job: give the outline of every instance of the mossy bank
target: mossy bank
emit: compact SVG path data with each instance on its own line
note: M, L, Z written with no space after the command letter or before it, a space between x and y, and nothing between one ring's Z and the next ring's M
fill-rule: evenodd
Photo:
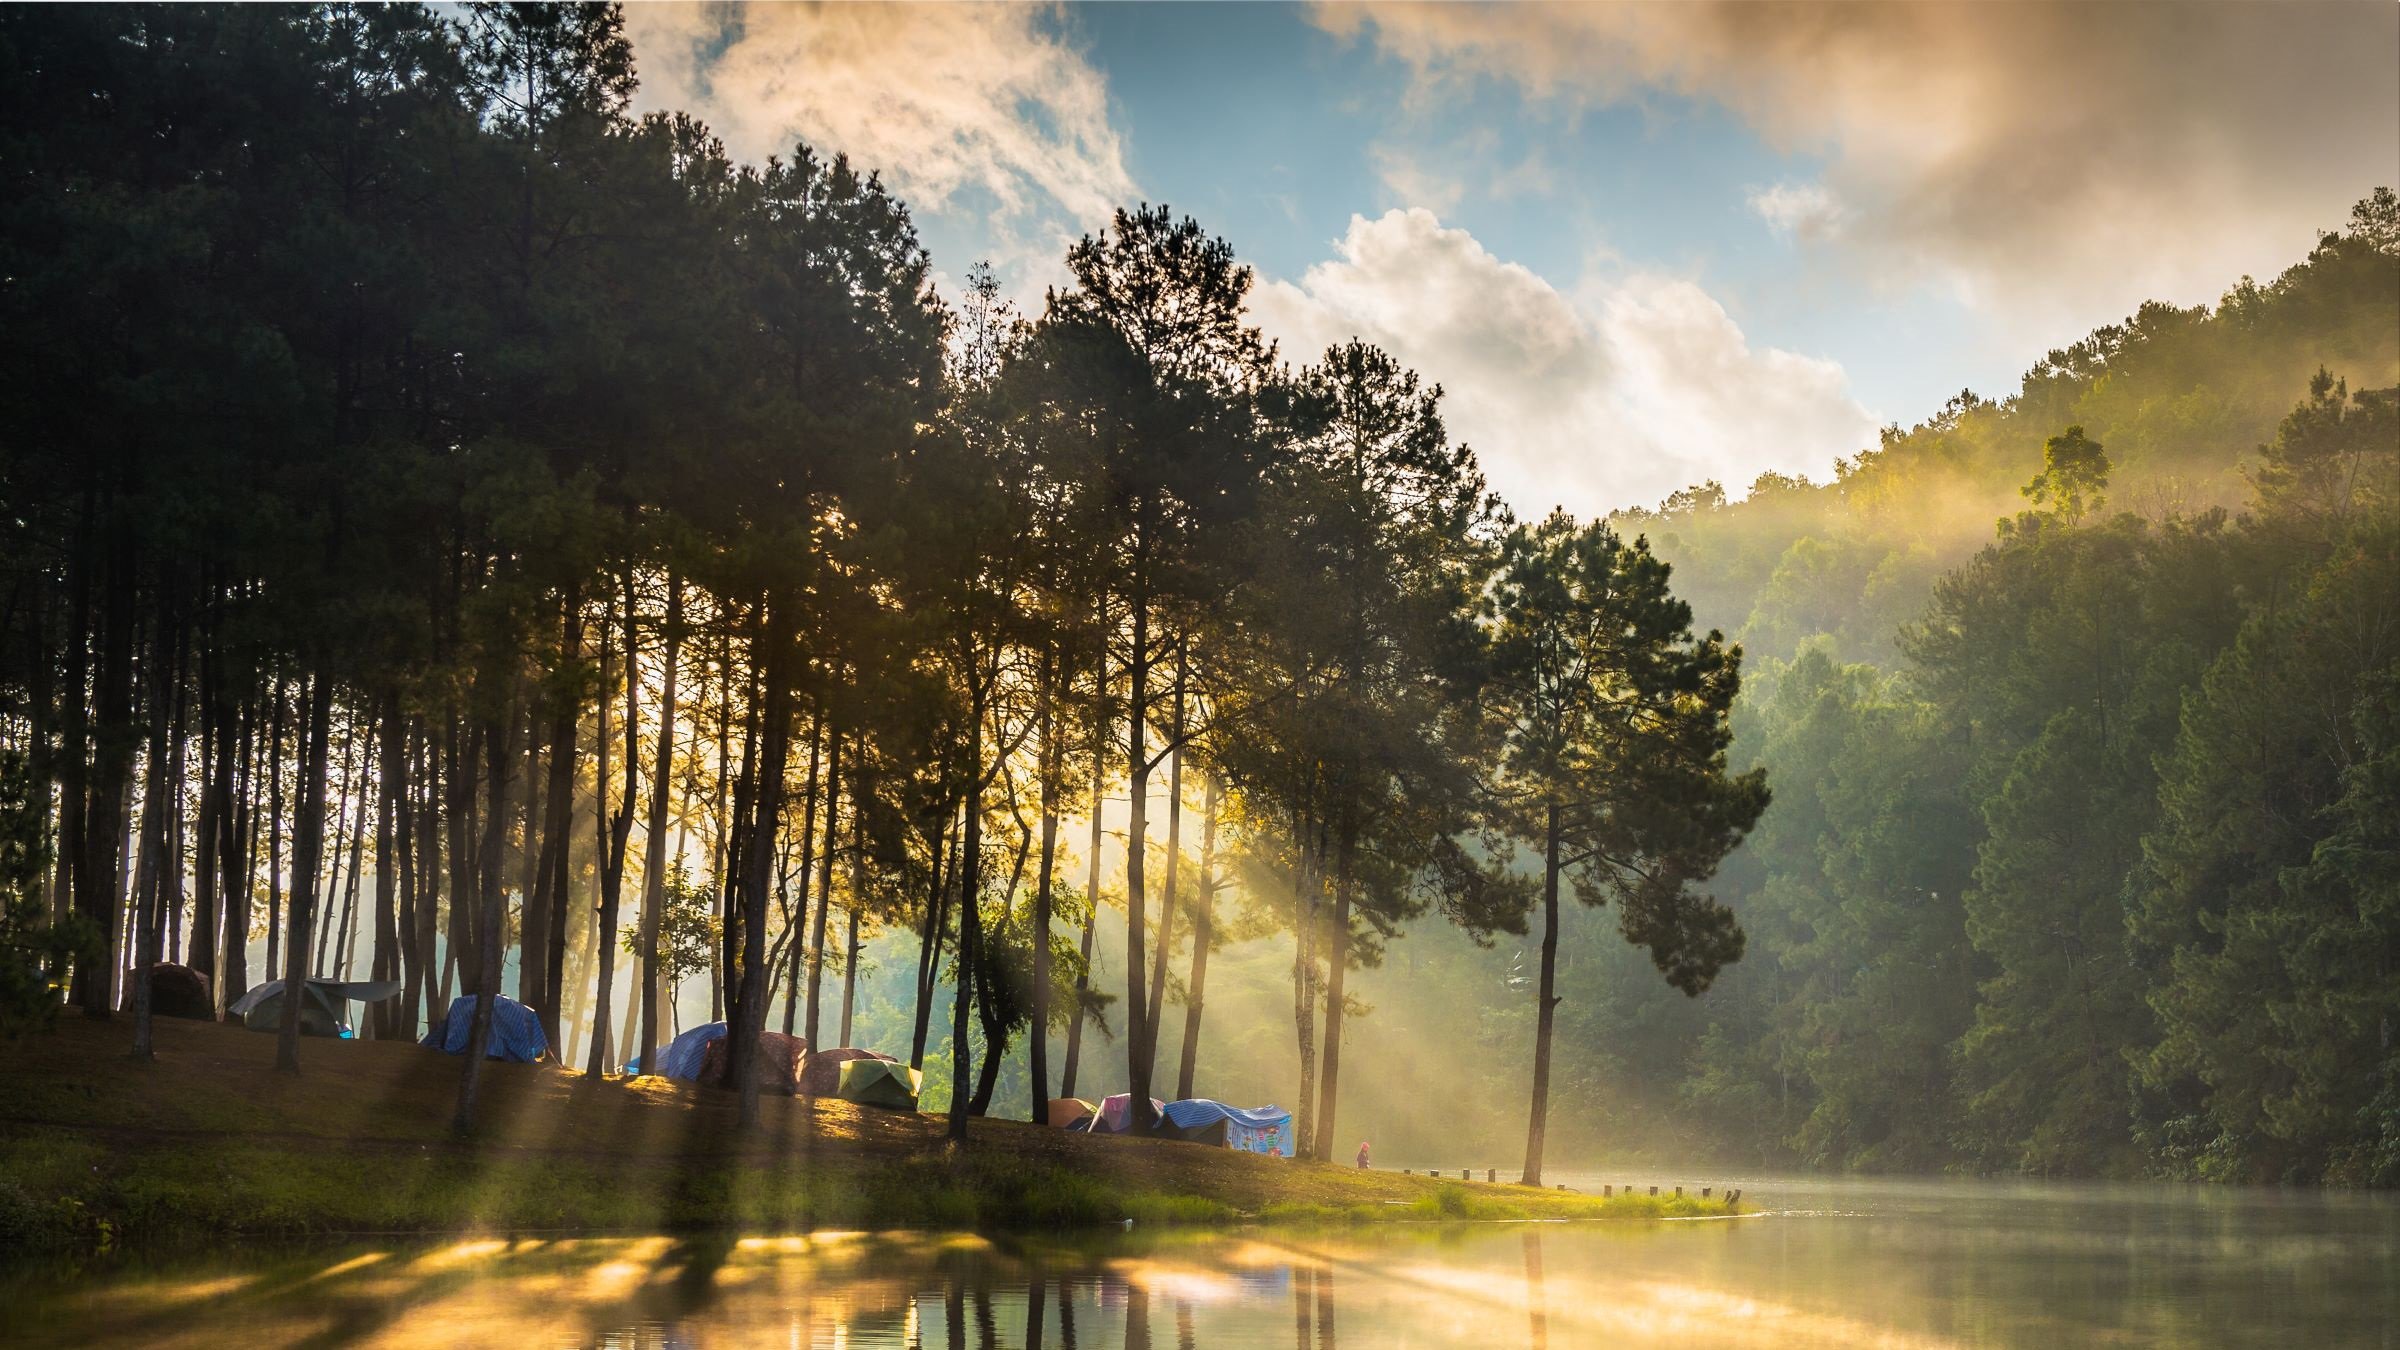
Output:
M963 1147L946 1144L942 1117L865 1110L837 1100L767 1099L756 1131L738 1129L733 1094L652 1080L594 1082L552 1067L488 1063L478 1132L462 1140L448 1129L461 1061L407 1044L305 1041L300 1076L273 1071L273 1039L220 1024L160 1021L155 1062L130 1059L130 1026L68 1017L12 1046L12 1087L0 1097L0 1246L45 1247L200 1236L290 1236L317 1233L794 1230L821 1227L996 1229L1110 1223L1350 1222L1457 1219L1644 1219L1729 1213L1723 1201L1625 1196L1616 1199L1260 1157L1169 1141L1082 1135L1001 1119L976 1120Z

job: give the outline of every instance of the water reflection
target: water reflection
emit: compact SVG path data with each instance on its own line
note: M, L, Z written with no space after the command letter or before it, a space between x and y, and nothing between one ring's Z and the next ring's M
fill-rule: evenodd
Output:
M2388 1201L2280 1194L1928 1184L1833 1188L1811 1183L1764 1217L1709 1223L1415 1227L1324 1232L1111 1233L1072 1240L824 1233L804 1236L477 1240L428 1246L366 1245L303 1252L234 1250L154 1262L123 1258L74 1270L0 1271L0 1341L40 1344L644 1347L773 1344L834 1350L938 1350L1020 1346L1085 1350L1221 1347L1420 1347L1607 1344L1936 1346L2054 1342L2399 1344L2400 1207Z

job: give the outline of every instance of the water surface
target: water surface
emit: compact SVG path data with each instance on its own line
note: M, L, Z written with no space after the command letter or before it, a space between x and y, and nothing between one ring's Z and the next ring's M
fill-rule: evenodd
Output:
M1591 1224L1401 1225L1332 1231L1120 1232L1004 1237L928 1234L493 1239L435 1244L341 1241L314 1246L134 1254L0 1275L0 1342L65 1345L648 1347L766 1345L867 1350L1034 1346L1086 1350L1246 1347L1376 1350L1386 1347L1779 1346L2400 1345L2400 1205L2388 1198L2273 1191L1937 1181L1733 1180L1758 1213L1733 1220ZM1571 1181L1647 1185L1661 1179L1636 1172Z

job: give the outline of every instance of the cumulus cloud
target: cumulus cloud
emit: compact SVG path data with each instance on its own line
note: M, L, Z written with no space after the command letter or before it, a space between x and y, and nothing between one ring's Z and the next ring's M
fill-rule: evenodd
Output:
M626 21L642 75L641 107L687 109L706 119L736 156L753 160L789 152L795 139L877 171L914 207L938 212L970 189L989 195L998 247L1055 258L1074 234L1104 222L1113 207L1138 197L1108 113L1106 82L1077 49L1052 30L1048 10L994 5L747 5L660 3L627 6Z
M1844 212L1839 201L1823 184L1779 184L1749 193L1747 202L1751 209L1779 233L1805 238L1826 238L1837 232Z
M1327 347L1357 336L1376 343L1446 387L1445 414L1453 435L1475 446L1496 489L1524 516L1562 505L1582 516L1658 500L1677 488L1714 477L1739 490L1765 469L1823 475L1833 460L1873 444L1876 423L1851 396L1843 370L1832 362L1752 345L1722 305L1691 281L1640 271L1592 280L1569 294L1520 264L1499 260L1464 229L1445 227L1429 210L1411 209L1352 219L1333 256L1293 280L1267 280L1254 292L1253 314L1291 360L1312 361Z
M1320 7L1317 21L1333 33L1362 35L1418 73L1416 97L1437 101L1451 83L1482 77L1511 79L1534 97L1579 102L1636 99L1659 88L1724 104L1778 148L1826 155L1825 199L1844 208L1839 239L1852 261L1939 277L1995 312L2044 322L2126 312L2143 298L2208 299L2242 272L2269 273L2306 250L2314 229L2340 223L2351 203L2400 169L2400 8L2389 4L1791 4ZM1826 223L1803 188L1753 198L1753 209L1803 235L1803 222Z

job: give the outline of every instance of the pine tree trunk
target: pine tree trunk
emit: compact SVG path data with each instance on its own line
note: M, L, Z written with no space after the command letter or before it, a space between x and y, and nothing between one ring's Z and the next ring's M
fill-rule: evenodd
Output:
M1052 985L1051 938L1054 875L1059 827L1058 780L1061 769L1057 738L1054 679L1055 649L1045 651L1039 688L1042 699L1038 769L1040 784L1040 848L1031 931L1031 990L1028 1039L1031 1124L1047 1125L1048 1083L1048 1043Z
M1354 822L1345 824L1336 854L1334 915L1329 930L1324 1046L1319 1069L1320 1100L1315 1129L1318 1159L1329 1161L1333 1157L1341 1047L1346 1003L1346 969L1353 892L1356 826Z
M983 690L978 686L971 690L967 753L968 777L959 871L960 923L952 1017L952 1088L947 1137L956 1144L965 1142L971 1101L970 1067L973 1056L969 1037L971 1009L979 964L981 857L983 802ZM998 1046L986 1046L986 1056L998 1054Z
M1543 897L1544 925L1539 979L1536 1040L1526 1159L1521 1184L1541 1186L1550 1078L1552 1038L1555 1008L1558 1000L1554 992L1559 926L1560 832L1557 806L1546 805Z
M1148 1135L1157 1120L1151 1106L1150 1077L1152 1035L1147 1018L1146 909L1147 796L1151 769L1146 738L1148 704L1150 617L1146 595L1136 592L1130 606L1132 626L1128 680L1127 753L1130 817L1127 836L1128 989L1125 1004L1130 1025L1126 1048L1132 1132Z
M766 929L776 853L775 846L794 719L789 647L793 641L785 605L775 604L768 607L762 635L766 649L763 666L765 688L754 824L745 848L744 865L747 874L742 891L742 960L728 1059L739 1087L738 1125L745 1130L755 1128L759 1117L758 1051L768 996Z
M565 960L570 922L570 890L580 704L573 694L556 694L550 738L547 813L537 885L541 920L543 976L538 1006L548 1041L563 1052ZM570 589L563 606L561 660L571 668L580 665L583 655L583 612L580 591ZM537 903L528 897L529 915Z
M1167 838L1157 949L1154 954L1146 1024L1149 1030L1151 1073L1155 1076L1178 897L1183 767L1183 739L1185 734L1188 666L1183 642L1179 640L1170 719L1172 753Z
M611 742L606 704L609 690L609 635L605 622L600 639L602 658L596 746L596 851L599 869L597 956L600 965L586 1075L597 1079L610 1071L612 995L617 939L617 920L626 847L630 834L638 764L638 652L633 625L634 605L630 576L625 585L625 731L623 751L626 763L620 808L611 814L606 803Z
M820 1047L820 1002L835 853L842 764L842 740L837 730L833 737L827 764L822 855L815 877L819 890L811 932L807 972L804 1042L812 1051ZM802 903L805 908L809 873L805 861L802 870Z
M663 626L662 683L657 750L645 836L646 846L644 887L638 941L642 956L642 987L646 993L640 1023L640 1061L645 1073L654 1073L659 1040L659 995L664 975L658 952L668 866L666 827L672 778L684 590L680 576L670 570L666 613Z
M277 1069L290 1073L299 1073L298 1042L308 969L311 914L323 852L326 775L330 748L332 684L327 676L319 672L310 678L309 709L303 737L301 781L294 840L288 940L285 953L282 1017L278 1035Z
M505 898L502 884L509 785L516 754L515 731L521 719L516 705L515 672L510 671L501 714L489 722L484 732L487 784L478 880L476 949L481 963L472 976L475 1005L452 1126L454 1134L465 1135L473 1131L483 1061L490 1045L495 1000L499 997L503 974L505 935Z
M401 821L406 777L406 726L396 694L385 698L380 723L382 761L377 828L377 870L374 893L375 927L369 974L376 980L394 979L400 974L399 931L399 886L407 850ZM404 1034L400 1024L401 1006L388 999L377 1002L369 1011L375 1039L394 1039Z
M801 832L800 889L804 905L816 860L814 852L816 820L822 768L824 718L821 709L812 721L808 739L809 761L803 795L803 827ZM799 1025L801 963L808 956L801 941L787 939L787 995L785 999L783 1034L794 1035ZM814 1007L812 998L810 1010L811 1025L809 1046L812 1051L817 1048L813 1038ZM827 842L828 868L831 845ZM830 822L826 837L831 840Z
M1194 949L1186 1002L1186 1017L1177 1081L1177 1100L1189 1099L1194 1095L1197 1058L1205 999L1205 985L1213 931L1214 867L1220 787L1212 778L1207 786L1203 838L1197 890L1194 900Z
M101 659L94 692L93 763L83 815L85 827L81 860L72 879L76 911L113 939L119 905L126 808L136 733L133 720L132 667L135 551L132 528L111 496L107 507L109 544L102 620ZM76 1000L87 1017L106 1020L114 1014L116 965L113 942L77 957L72 974Z

